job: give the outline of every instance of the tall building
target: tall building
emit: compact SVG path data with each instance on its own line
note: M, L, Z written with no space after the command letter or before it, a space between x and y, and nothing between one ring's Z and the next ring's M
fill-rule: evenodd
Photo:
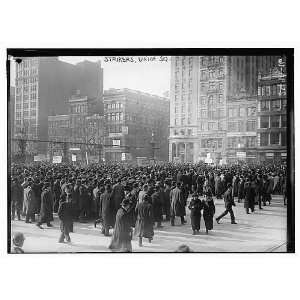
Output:
M79 89L85 92L88 92L91 97L97 98L101 107L103 84L103 73L100 63L83 62L75 65L60 61L57 57L37 57L33 58L23 58L21 63L16 64L16 82L15 121L14 136L18 137L24 128L26 129L26 135L28 139L48 140L48 115L67 114L67 103L69 98ZM46 153L47 143L28 143L27 152L32 153Z
M232 99L240 96L240 94L246 94L251 97L257 95L257 77L259 71L267 71L274 63L276 57L264 56L266 57L256 56L251 57L243 56L180 56L171 58L170 126L169 149L169 160L180 162L196 162L208 159L217 163L226 161L227 154L228 108L228 99Z
M86 96L81 95L81 91L77 90L75 95L72 95L68 102L68 114L64 115L60 115L48 116L48 137L50 141L68 142L68 147L72 149L78 149L79 152L76 160L86 160L86 152L88 152L89 156L96 156L97 162L102 159L102 148L88 145L89 144L98 144L102 145L104 140L104 116L99 113L103 110L102 109L97 98L90 99ZM59 143L50 143L48 145L49 155L64 155L64 145ZM70 156L71 152L67 155Z
M169 114L169 99L129 89L110 89L104 92L104 110L106 126L105 150L105 161L136 161L136 157L143 157L152 158L154 150L155 159L162 161L168 160L168 136ZM155 141L155 144L150 144Z
M232 97L228 98L227 103L227 126L226 139L227 137L226 146L226 163L234 163L238 161L243 161L249 163L254 163L257 159L257 97L241 93L240 96Z
M286 129L287 125L287 112L286 107L287 103L285 63L284 60L280 59L277 67L270 70L272 71L265 74L260 74L258 80L258 157L260 161L271 161L276 162L286 160L287 150L286 138L287 134Z

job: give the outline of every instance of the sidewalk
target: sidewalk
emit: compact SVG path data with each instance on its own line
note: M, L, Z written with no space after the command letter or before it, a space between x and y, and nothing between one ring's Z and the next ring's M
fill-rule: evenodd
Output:
M132 240L133 252L174 252L179 245L186 244L194 251L199 252L282 252L286 252L284 244L286 241L286 207L283 206L282 196L273 196L273 200L270 206L264 206L262 210L257 210L252 214L247 215L244 210L243 203L237 203L233 209L236 217L237 225L231 224L229 215L222 219L220 224L214 223L214 229L206 236L203 219L201 219L201 224L200 235L193 236L191 228L189 214L186 219L189 222L185 225L180 225L179 217L175 222L176 226L171 227L169 222L163 222L164 227L159 230L155 230L155 235L151 245L144 239L144 247L139 247L136 239ZM100 233L99 228L95 229L93 223L74 223L74 233L71 233L72 244L61 244L57 242L60 234L58 217L55 215L54 227L48 229L44 223L43 230L39 229L35 224L26 224L22 221L12 221L12 232L19 231L24 233L26 238L25 243L23 248L25 252L91 252L109 252L108 246L110 242L111 237L105 237ZM216 210L216 218L224 209L224 204L223 200L215 200Z

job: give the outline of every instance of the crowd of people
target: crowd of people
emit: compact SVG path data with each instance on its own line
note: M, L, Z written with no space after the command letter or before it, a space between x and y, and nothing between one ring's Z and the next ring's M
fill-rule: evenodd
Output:
M113 231L109 248L113 251L132 251L131 242L133 236L138 238L139 246L143 246L143 238L147 239L150 244L154 236L154 228L161 228L163 221L169 222L172 227L177 223L176 218L179 218L182 225L186 224L186 208L190 210L192 234L199 234L201 217L203 216L206 234L213 228L215 209L213 197L220 199L224 198L225 210L215 221L219 223L222 217L229 213L231 217L231 223L236 224L234 213L231 207L235 205L235 198L244 204L246 214L254 212L256 204L260 210L266 205L272 204L272 194L277 193L283 195L285 206L287 201L286 184L286 167L282 165L250 165L210 166L203 164L187 164L177 165L169 163L162 165L156 165L145 167L124 166L120 164L92 165L84 167L62 164L37 164L27 165L13 164L11 168L10 198L11 212L11 220L24 218L26 223L33 223L41 229L44 224L51 228L54 212L59 216L61 233L59 242L71 242L70 234L73 230L73 222L94 222L94 227L98 226L104 236L109 236L111 227Z

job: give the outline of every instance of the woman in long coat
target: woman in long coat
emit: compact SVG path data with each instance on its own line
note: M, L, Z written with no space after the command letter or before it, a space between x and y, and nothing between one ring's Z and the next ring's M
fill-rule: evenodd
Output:
M220 174L218 174L215 179L215 194L217 199L222 199L222 184L221 179L219 175Z
M112 251L123 252L132 252L132 246L131 244L132 234L129 214L131 206L128 198L126 198L122 201L121 206L117 212L116 219L112 239L110 244L109 247Z
M213 229L213 219L215 212L215 205L212 197L212 193L208 190L207 194L206 192L205 198L202 202L203 210L203 216L206 229L206 234L208 234L208 231Z
M136 222L134 235L139 237L139 246L142 246L142 238L148 238L148 239L150 243L153 238L154 234L153 227L154 222L153 217L151 201L150 197L146 194L145 194L141 203L138 203L135 210L137 215L137 220Z

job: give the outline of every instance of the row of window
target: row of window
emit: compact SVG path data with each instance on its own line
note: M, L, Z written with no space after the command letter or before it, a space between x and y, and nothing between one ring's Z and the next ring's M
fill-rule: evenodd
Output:
M16 73L17 74L17 78L23 77L36 76L38 73L38 69L36 68L30 68L32 69L27 69L21 70Z
M286 110L287 103L287 99L278 99L274 100L265 100L259 101L259 111L275 111Z
M122 125L118 124L111 124L113 125L108 125L107 128L108 132L111 133L121 133L122 131Z
M33 77L29 78L17 78L16 81L16 85L19 86L24 85L35 84L38 80L38 78L36 77Z
M203 109L200 111L200 115L201 119L207 119L205 118L211 119L215 119L224 118L225 116L225 110L222 108L217 109L213 107L209 110Z
M261 129L274 128L285 128L287 125L286 115L276 115L272 116L260 116L260 127Z
M176 128L173 132L174 136L179 136L177 135L186 136L191 136L195 134L196 133L192 130L194 129L182 129L178 130Z
M269 133L260 133L260 146L278 145L285 146L286 146L286 133L282 132L281 133L277 132L273 132Z
M234 121L228 122L228 131L233 132L237 132L252 131L256 131L256 120L249 120L246 122L242 120L238 120L240 121Z
M222 77L224 76L224 70L223 68L219 68L216 70L212 70L206 71L208 70L202 70L200 76L200 81L206 81Z
M201 82L200 88L202 93L207 92L207 90L215 90L220 91L220 92L224 90L224 85L223 81L211 81L207 82Z
M49 126L49 128L54 128L65 127L69 127L70 125L70 124L69 120L60 120L56 121L48 122Z
M118 112L114 113L110 113L106 114L106 120L109 121L123 121L124 115L122 112Z
M71 106L69 110L70 110L70 113L87 113L88 109L87 105L85 104L80 104L82 105L77 105Z
M200 67L207 67L209 65L219 64L223 64L224 62L224 56L202 56L200 59Z
M247 117L245 116L251 117L256 116L256 107L233 107L228 109L228 115L230 118L237 117Z
M205 96L201 96L201 104L202 106L206 106L208 104L210 106L214 106L218 103L219 104L223 104L224 100L224 95L222 94L212 94L214 95Z
M105 109L122 109L123 107L123 103L116 102L112 102L112 103L105 104Z
M221 139L202 139L201 142L201 146L202 148L206 148L213 149L222 148L223 140Z
M30 116L31 117L35 117L37 113L38 112L34 109L30 110L31 111L27 110L24 110L23 113L23 117L26 118ZM22 117L22 112L20 112L16 111L16 119L21 119Z
M276 84L263 86L259 86L258 89L258 96L280 96L278 97L286 96L286 84L280 83L281 84Z
M252 148L256 147L256 137L252 137L246 136L248 137L231 137L227 138L227 147L230 148Z

